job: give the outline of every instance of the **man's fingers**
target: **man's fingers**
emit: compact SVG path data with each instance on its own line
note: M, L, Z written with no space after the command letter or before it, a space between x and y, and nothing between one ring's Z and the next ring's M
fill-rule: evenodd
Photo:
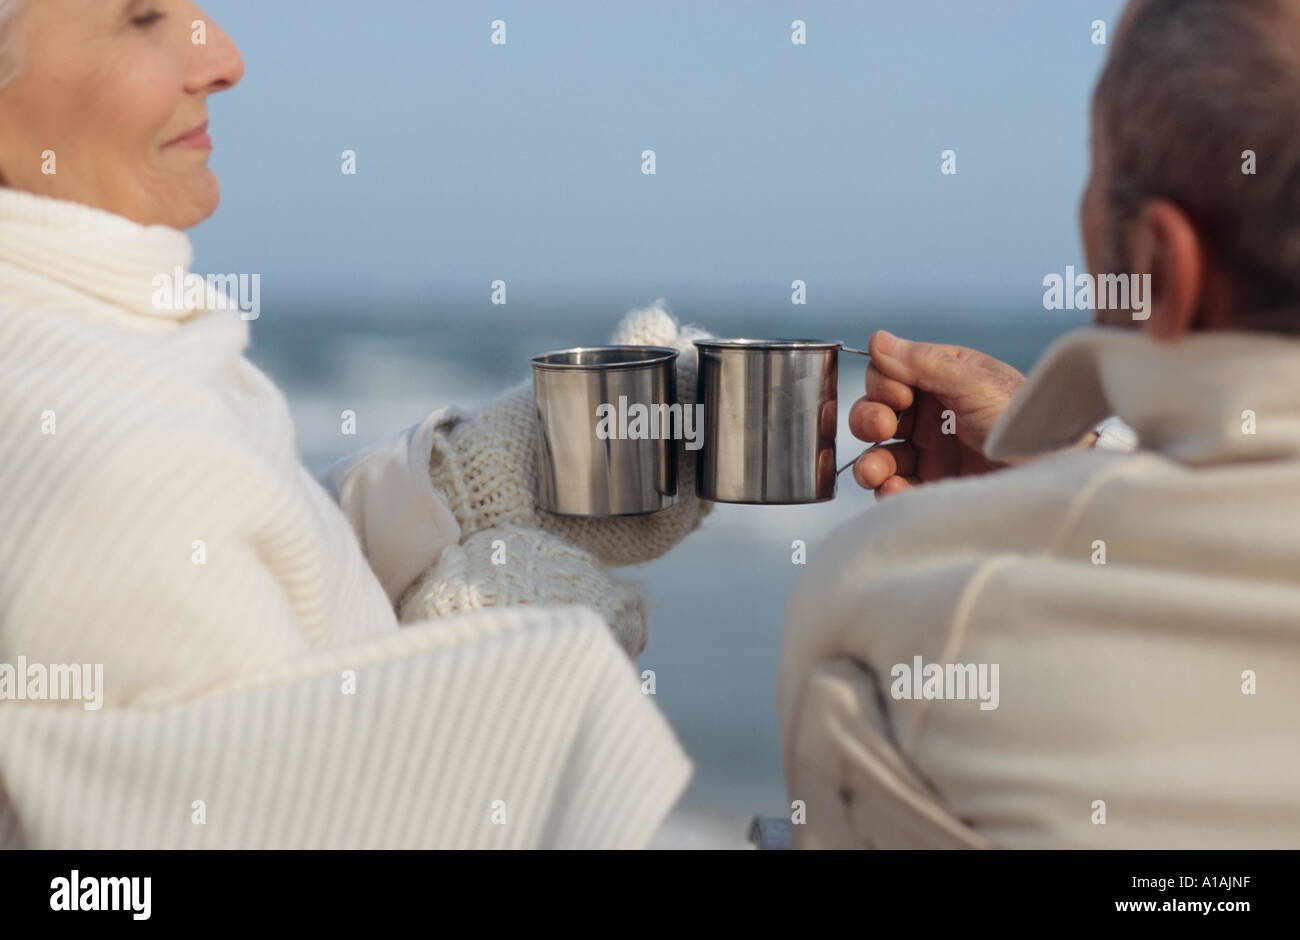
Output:
M898 418L898 426L894 433L894 437L903 440L910 440L914 432L917 411L916 407L911 407L900 414Z
M915 473L917 459L916 450L909 444L901 442L875 447L858 458L854 465L854 478L865 489L877 489L892 477L898 475L911 475Z
M859 439L869 443L876 443L889 440L896 436L899 420L894 410L883 404L860 397L851 407L847 424L852 434Z
M879 403L862 398L854 402L849 413L848 426L855 437L868 443L879 443L893 439L908 440L912 437L916 424L917 408L913 407L898 413Z
M902 411L912 406L914 397L913 389L908 385L884 374L872 364L867 368L865 386L866 398L883 404L895 411Z
M960 347L911 341L896 337L885 331L878 331L870 338L869 347L873 367L886 378L898 383L945 397L958 395L969 390L975 378L975 371L970 362L959 357Z
M913 477L893 476L884 482L876 491L877 499L888 497L904 491L918 485L920 481Z

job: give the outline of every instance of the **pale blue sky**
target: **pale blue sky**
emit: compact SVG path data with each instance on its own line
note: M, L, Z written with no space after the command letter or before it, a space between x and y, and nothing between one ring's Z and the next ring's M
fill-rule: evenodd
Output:
M896 3L801 0L761 2L549 2L276 0L266 3L212 1L206 10L239 41L249 66L244 84L212 103L215 166L226 193L219 215L195 231L199 270L263 274L264 305L308 302L317 297L486 298L491 279L507 279L511 305L592 295L661 294L678 297L787 302L792 279L807 280L810 303L843 305L869 301L943 302L967 298L1037 305L1043 276L1080 260L1075 207L1087 171L1087 102L1106 50L1091 43L1092 20L1116 21L1119 0L912 0ZM940 152L957 150L958 175L940 175ZM490 22L506 20L508 44L490 45ZM657 176L641 175L641 150L657 151ZM790 22L807 21L807 46L790 44ZM358 154L357 176L339 172L345 148Z

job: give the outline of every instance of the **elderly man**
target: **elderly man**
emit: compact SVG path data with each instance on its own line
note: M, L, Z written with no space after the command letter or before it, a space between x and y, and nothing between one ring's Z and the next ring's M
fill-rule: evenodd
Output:
M778 697L796 844L806 847L1295 847L1300 841L1300 359L1300 141L1293 115L1300 88L1300 5L1288 0L1135 0L1123 18L1094 100L1093 171L1080 208L1089 270L1100 274L1149 273L1154 293L1141 321L1133 311L1100 310L1096 327L1071 334L1051 348L1029 378L973 350L914 343L877 332L865 396L851 410L851 428L876 446L854 466L858 482L888 499L838 532L800 587L789 614ZM1089 429L1116 415L1136 433L1140 448L1123 453L1099 447Z

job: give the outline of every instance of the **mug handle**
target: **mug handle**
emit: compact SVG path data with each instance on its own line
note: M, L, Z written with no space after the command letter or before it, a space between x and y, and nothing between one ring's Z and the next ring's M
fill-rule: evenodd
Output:
M863 456L876 446L875 444L869 444L859 455L838 469L836 472L837 477L854 464ZM842 345L841 351L859 355L870 358L870 353L864 350Z

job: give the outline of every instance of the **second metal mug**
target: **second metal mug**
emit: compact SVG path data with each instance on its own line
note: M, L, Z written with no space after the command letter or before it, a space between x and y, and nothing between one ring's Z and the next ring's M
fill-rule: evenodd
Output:
M675 428L662 426L676 401L676 348L642 346L607 346L569 349L536 356L532 360L539 421L537 505L541 509L558 515L605 516L644 514L667 508L677 501L677 445ZM652 423L650 427L637 426L635 435L623 433L631 422L623 420L636 405ZM601 414L606 418L602 434Z
M836 458L838 354L842 350L866 356L865 352L830 341L729 339L694 341L699 353L698 392L704 415L703 443L698 455L696 488L698 497L717 502L760 504L797 504L832 500L836 487Z

